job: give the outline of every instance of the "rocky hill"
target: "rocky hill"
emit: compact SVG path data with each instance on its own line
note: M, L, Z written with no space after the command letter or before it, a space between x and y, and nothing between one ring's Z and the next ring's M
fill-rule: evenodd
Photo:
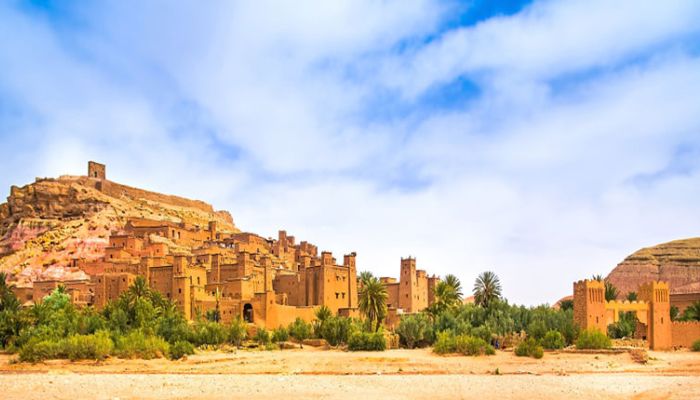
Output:
M662 280L669 281L672 293L684 292L700 285L700 237L673 241L642 249L629 256L615 267L607 277L620 291L620 295L624 296L631 291L637 291L639 285L650 280Z
M238 232L230 213L223 211L215 211L209 203L141 190L106 180L79 176L63 176L56 179L39 177L34 183L21 187L13 186L6 203L0 204L0 271L6 271L29 280L40 278L72 279L80 277L82 272L70 269L70 261L75 258L97 259L103 255L109 234L122 228L128 218L136 217L190 224L206 227L209 221L216 221L221 232Z

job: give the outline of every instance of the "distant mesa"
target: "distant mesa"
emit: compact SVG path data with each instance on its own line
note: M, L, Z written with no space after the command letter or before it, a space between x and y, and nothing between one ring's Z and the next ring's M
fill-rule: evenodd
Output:
M676 240L639 250L626 258L613 269L606 278L619 289L621 298L625 297L630 291L636 291L640 284L653 280L669 282L672 294L683 292L697 292L700 287L700 238L692 238L688 239Z

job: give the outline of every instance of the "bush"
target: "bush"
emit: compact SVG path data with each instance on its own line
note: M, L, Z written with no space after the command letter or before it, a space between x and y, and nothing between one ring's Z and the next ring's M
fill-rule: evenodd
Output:
M565 346L565 340L563 336L560 332L551 330L544 335L544 337L541 342L543 347L550 350L561 349Z
M19 355L20 362L30 362L34 363L40 361L50 359L62 358L62 352L60 343L49 340L45 340L31 339L20 348Z
M270 334L265 328L258 328L255 336L254 339L258 344L262 345L266 345L271 343L271 339Z
M298 341L303 348L302 342L310 337L312 329L312 326L304 321L304 320L300 318L296 318L294 322L288 328L290 336Z
M433 328L430 320L427 315L420 313L421 314L408 315L401 318L399 325L396 330L396 333L400 336L401 342L406 347L410 349L419 346L423 346L431 344L434 340Z
M283 327L278 327L280 328L275 329L272 334L272 342L275 343L283 342L288 340L289 338L289 333L287 329Z
M495 350L492 346L482 339L466 335L459 335L454 338L454 348L457 353L470 356L489 355L495 354Z
M74 335L62 341L67 356L71 361L84 359L103 360L113 352L114 345L107 331L99 331L91 335Z
M437 334L437 337L433 346L433 352L440 354L445 354L452 353L456 352L456 347L455 338L453 334L449 331L445 331Z
M44 360L68 358L72 361L84 359L102 360L111 354L114 346L112 341L106 331L100 331L91 335L73 335L67 338L57 340L49 339L41 340L37 338L31 339L20 348L19 357L21 361L35 362Z
M539 345L537 341L533 338L527 338L527 339L518 344L514 350L515 355L521 357L531 357L539 359L543 357L543 347Z
M386 348L386 340L382 331L374 332L354 331L348 339L348 349L351 351L384 351Z
M636 329L637 319L634 313L630 312L620 312L618 321L612 324L607 327L607 333L610 338L619 339L632 337L634 334Z
M695 352L700 352L700 340L695 340L697 341L693 342L692 347L691 345L691 350Z
M588 329L580 332L579 336L576 342L576 349L607 349L611 347L611 342L609 338L603 333L596 329Z
M320 337L324 339L332 346L337 346L344 343L347 343L351 327L351 319L346 317L330 316L318 327Z
M236 318L231 323L228 328L228 341L238 347L240 347L242 341L246 339L247 335L247 331L246 324L241 318Z
M169 344L163 339L159 337L145 334L139 330L135 330L124 336L117 337L115 353L119 358L136 358L149 359L165 357L169 354Z
M219 345L225 342L227 337L227 333L222 325L217 322L205 321L199 321L193 326L190 341L194 343L196 346L209 345Z
M187 341L180 340L176 342L170 346L170 357L173 361L181 358L186 355L190 355L194 354L194 348L193 344Z

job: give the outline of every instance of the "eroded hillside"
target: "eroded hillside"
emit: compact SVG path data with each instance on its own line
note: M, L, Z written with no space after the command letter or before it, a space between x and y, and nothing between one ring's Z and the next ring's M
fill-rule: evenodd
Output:
M56 179L37 179L34 183L21 187L13 186L6 203L0 204L0 271L11 272L22 280L35 280L39 278L72 279L82 277L84 273L70 267L73 259L96 259L103 256L110 232L117 231L123 227L128 218L144 218L205 226L211 221L216 221L221 232L238 232L230 213L223 211L215 211L209 203L141 190L105 180L79 176L63 176Z

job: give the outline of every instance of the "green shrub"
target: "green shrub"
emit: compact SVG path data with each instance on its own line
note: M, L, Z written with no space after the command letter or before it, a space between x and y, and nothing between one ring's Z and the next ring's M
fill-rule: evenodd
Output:
M103 360L113 352L114 345L107 331L99 331L91 335L74 335L61 341L62 346L68 358L73 361L76 360L86 359Z
M700 339L692 343L691 350L695 352L700 352Z
M531 357L539 359L543 357L543 347L537 343L539 342L533 338L527 338L527 339L518 344L514 350L515 355L521 357Z
M199 321L192 327L192 331L190 341L197 346L210 345L219 345L225 342L227 338L227 333L222 325L217 322L213 322L204 320L203 321Z
M280 328L275 329L272 334L272 342L275 343L283 342L288 340L289 338L289 333L287 329L283 327L278 327Z
M290 336L298 341L303 348L302 342L310 337L312 330L312 326L300 318L296 318L294 322L290 325L288 329Z
M495 354L495 350L492 346L482 339L466 335L459 335L454 338L455 352L470 356L489 355Z
M580 332L579 336L576 342L576 349L607 349L611 347L611 342L609 338L603 333L596 329L588 329Z
M187 341L180 340L174 343L170 346L170 357L173 361L181 358L186 355L190 355L194 354L194 348L193 344Z
M637 319L635 313L631 312L620 312L618 321L612 324L607 327L607 333L610 338L619 339L631 337L634 335L636 329Z
M66 358L73 361L84 359L102 360L111 354L114 346L109 334L105 331L100 331L91 335L73 335L69 337L57 340L51 339L47 339L41 340L37 338L31 339L21 347L19 353L20 361L34 362L51 359L61 359Z
M346 317L332 316L327 318L319 327L319 336L327 341L332 346L337 346L344 343L347 343L352 323L351 319Z
M169 355L169 344L163 339L159 337L145 334L139 330L135 330L124 336L121 336L116 339L115 354L121 358L136 358L149 359L165 357Z
M261 328L258 328L255 336L254 339L258 344L262 345L266 345L271 343L271 337L269 332L264 328L260 327Z
M423 313L418 314L402 316L399 325L396 329L396 332L399 336L402 344L409 349L419 346L423 346L431 344L434 340L433 328L430 320L427 315Z
M382 331L375 332L353 331L348 339L348 349L351 351L384 351L386 348L386 340Z
M560 332L551 330L544 335L544 337L541 342L543 347L550 350L561 349L565 346L565 340L563 336Z
M235 318L228 327L228 341L239 348L244 339L246 339L247 335L247 330L246 323L240 318Z
M437 334L436 340L433 345L433 352L440 354L447 354L456 352L456 346L454 334L450 331L445 331Z
M62 358L62 351L60 343L49 340L45 340L31 339L20 348L19 355L20 362L30 362L34 363L40 361L50 359Z

